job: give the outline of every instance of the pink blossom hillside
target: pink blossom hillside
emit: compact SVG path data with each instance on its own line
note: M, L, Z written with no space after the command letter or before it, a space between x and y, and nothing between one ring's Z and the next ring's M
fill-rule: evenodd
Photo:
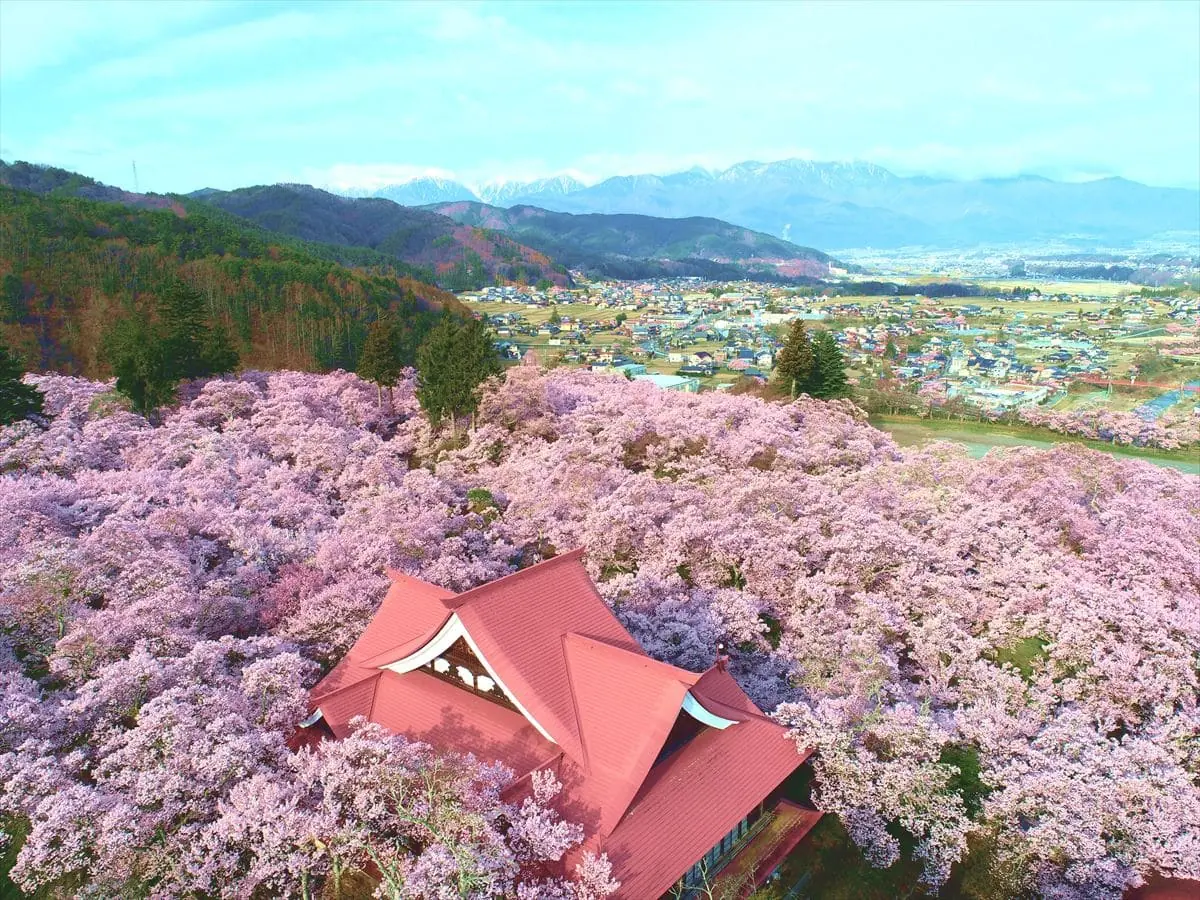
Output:
M1200 478L1079 448L1004 451L975 461L946 443L903 453L851 404L670 393L622 379L522 365L487 386L473 431L432 433L405 382L380 410L374 387L349 374L254 373L187 387L183 402L156 426L120 408L107 385L57 376L30 377L46 394L50 422L0 428L0 827L20 849L10 877L23 889L84 896L306 896L340 879L374 878L386 897L603 897L615 890L602 857L550 883L543 866L577 842L577 828L554 813L554 783L516 810L499 800L504 774L486 761L451 758L366 725L349 739L293 754L284 742L304 710L304 691L351 646L384 595L387 565L459 591L579 545L605 599L651 655L697 671L711 666L718 641L732 649L731 671L762 707L775 710L800 746L816 746L814 801L838 816L875 864L887 865L909 845L935 888L969 848L984 848L1013 892L1060 898L1116 898L1154 874L1200 879ZM409 810L394 800L418 793L439 801Z

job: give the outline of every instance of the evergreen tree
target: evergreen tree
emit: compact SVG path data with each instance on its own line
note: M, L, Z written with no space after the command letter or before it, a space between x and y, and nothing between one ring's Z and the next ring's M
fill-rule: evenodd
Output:
M192 287L180 281L175 281L158 295L157 309L162 329L166 352L175 375L180 379L195 378L207 374L204 356L209 337L209 331L204 310L202 295Z
M459 367L456 338L458 327L452 317L447 314L427 336L417 351L418 386L416 393L418 401L433 425L438 426L446 415L453 415L453 386Z
M812 340L812 350L814 361L809 391L813 396L825 399L848 396L850 392L846 377L844 359L834 336L828 331L819 331Z
M179 381L226 373L236 368L239 357L224 326L211 327L207 319L202 294L183 282L175 281L159 294L156 306L157 320L153 320L142 310L134 309L107 329L102 343L102 356L117 378L117 390L129 398L135 410L144 415L173 399Z
M804 390L812 394L811 383L814 368L814 355L812 346L803 320L798 318L793 321L787 338L775 362L774 378L778 386L794 397Z
M144 313L136 311L117 322L106 332L103 345L103 356L117 378L116 389L130 399L134 410L147 416L155 409L173 399L178 378L171 354L171 349L161 330L148 320Z
M238 352L234 347L228 331L224 324L219 323L209 328L208 335L203 347L203 357L207 374L224 374L234 371L238 366L240 359Z
M23 367L20 359L11 352L4 344L0 342L0 425L7 425L25 418L33 414L41 414L43 409L43 394L36 388L22 382Z
M388 387L390 397L392 389L399 381L403 368L404 350L402 334L396 322L389 316L384 316L374 322L370 327L358 362L357 371L359 375L377 385L377 402L382 405L382 387Z
M429 335L419 349L417 355L418 382L417 399L435 427L447 416L453 421L457 416L474 412L477 407L476 390L485 379L502 371L490 332L482 321L472 318L463 323L447 315Z
M886 342L883 354L884 358L888 360L896 360L899 355L899 350L890 336Z
M238 356L224 325L210 326L205 309L204 299L198 290L181 281L176 281L160 294L157 307L171 368L178 379L198 378L230 372L238 366Z
M552 311L547 324L554 325L560 325L562 320L556 306Z
M470 318L458 331L456 339L461 368L461 377L456 388L456 412L474 414L478 406L476 390L483 381L502 372L502 367L497 355L494 340L490 330L481 319Z

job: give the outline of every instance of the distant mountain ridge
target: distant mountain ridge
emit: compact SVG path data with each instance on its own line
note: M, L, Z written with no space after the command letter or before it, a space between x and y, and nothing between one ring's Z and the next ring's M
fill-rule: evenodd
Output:
M83 197L137 207L174 210L179 216L198 206L306 244L310 253L347 265L383 268L453 291L473 290L486 284L507 282L571 284L568 267L601 277L638 278L696 276L728 280L814 280L829 275L830 258L819 251L712 218L665 219L638 215L569 214L521 204L507 209L474 201L439 202L416 208L382 198L346 197L303 184L279 184L226 191L205 188L184 196L134 194L64 170L24 163L0 164L0 183L41 195L66 198ZM512 195L533 188L547 195L569 196L579 182L566 177L506 186ZM428 178L416 187L425 194L458 196L454 183Z
M668 275L699 276L717 279L817 279L829 275L831 258L823 252L725 222L704 217L664 218L630 214L568 214L526 205L504 208L476 202L463 201L433 205L430 209L464 224L503 232L572 268L619 278L638 278Z
M1200 232L1200 191L1151 187L1116 177L1081 183L1058 182L1035 175L962 181L924 176L899 176L877 165L788 159L774 162L747 161L713 172L698 168L672 174L616 176L589 187L565 177L473 190L456 182L441 181L437 203L480 199L497 206L534 205L559 212L651 215L666 218L711 217L808 245L827 248L925 246L956 247L1020 243L1076 236L1085 241L1124 244L1169 231ZM395 198L409 195L390 187L377 192ZM411 196L433 196L433 191L413 189Z
M431 210L405 206L384 198L347 198L307 185L254 186L230 191L205 191L191 195L201 202L219 208L283 234L334 245L364 247L406 263L429 270L439 285L451 290L469 290L497 280L523 279L531 284L542 279L565 286L570 281L565 269L541 252L523 245L511 237L458 223Z

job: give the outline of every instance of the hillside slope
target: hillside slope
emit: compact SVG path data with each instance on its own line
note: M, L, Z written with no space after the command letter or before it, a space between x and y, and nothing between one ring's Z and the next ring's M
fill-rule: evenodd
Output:
M410 353L445 308L464 312L454 296L395 269L379 265L369 270L349 268L332 259L339 248L281 238L220 211L192 202L172 201L170 209L145 209L79 198L36 194L0 186L0 336L22 353L32 368L98 376L106 374L98 351L104 327L132 305L152 307L156 293L177 278L197 287L207 300L209 314L229 326L246 368L323 369L354 366L369 323L390 309L403 324Z
M639 215L571 215L528 206L517 206L506 209L472 201L436 205L430 208L463 223L502 231L572 267L589 270L612 277L643 277L668 274L720 277L745 277L818 278L829 274L829 255L719 220L699 217L670 219Z
M522 280L531 283L543 278L565 286L569 276L547 256L504 235L457 222L429 210L407 207L383 198L346 198L306 185L277 185L244 188L231 191L204 191L192 196L195 200L227 211L279 233L335 245L365 247L432 272L438 283L449 290L468 290L491 282Z

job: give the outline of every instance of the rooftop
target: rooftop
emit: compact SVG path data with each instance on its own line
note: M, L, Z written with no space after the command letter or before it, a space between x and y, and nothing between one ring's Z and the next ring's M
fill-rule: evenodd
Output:
M569 871L584 851L607 852L622 886L618 896L637 900L658 896L806 759L783 728L763 714L722 667L695 674L649 657L609 610L589 579L578 549L458 595L398 572L380 610L345 658L312 692L310 704L337 738L347 734L351 717L361 715L412 738L505 763L515 774L507 794L514 800L525 794L533 770L552 769L565 787L557 805L564 816L584 825L585 841L563 861ZM681 742L674 727L681 718L694 723ZM674 746L663 753L670 734Z

